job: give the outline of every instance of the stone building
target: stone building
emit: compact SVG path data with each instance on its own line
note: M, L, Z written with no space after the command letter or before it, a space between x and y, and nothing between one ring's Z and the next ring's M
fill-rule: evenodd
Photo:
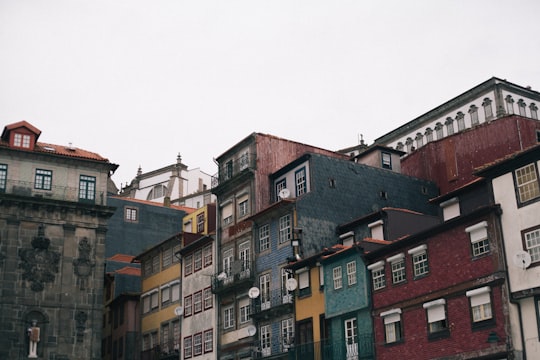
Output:
M108 218L114 213L114 208L107 206L107 190L111 176L118 166L98 154L80 149L73 146L55 145L38 142L41 131L26 121L22 121L5 126L0 141L0 359L17 359L29 357L29 328L35 320L38 330L33 329L32 333L39 334L35 356L44 359L101 359L102 304L105 239Z

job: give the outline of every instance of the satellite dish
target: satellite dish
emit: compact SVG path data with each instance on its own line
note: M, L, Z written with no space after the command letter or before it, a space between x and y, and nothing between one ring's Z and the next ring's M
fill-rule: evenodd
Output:
M531 258L530 254L526 251L519 251L514 254L513 258L513 262L516 267L523 269L525 269L529 267L531 263Z
M297 287L297 282L295 278L289 278L286 282L286 287L288 291L294 291Z
M222 273L218 274L217 279L221 281L226 279L227 278L227 274L224 272L220 272Z
M256 334L257 330L255 326L253 325L249 325L246 329L249 336L252 336Z
M179 306L174 309L174 312L176 316L181 316L183 313L183 307L181 306Z
M290 191L288 189L284 188L285 189L280 190L278 195L280 199L284 199L289 198L290 194Z
M252 299L254 299L258 297L260 293L260 290L256 287L251 287L248 292L248 296Z

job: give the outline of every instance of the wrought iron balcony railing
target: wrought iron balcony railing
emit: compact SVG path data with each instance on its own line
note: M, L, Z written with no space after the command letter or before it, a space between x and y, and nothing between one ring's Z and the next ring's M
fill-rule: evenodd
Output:
M252 315L256 317L259 315L263 315L263 313L269 311L274 310L278 308L282 309L283 306L293 308L294 302L294 292L290 292L285 289L275 289L267 291L264 290L260 291L259 296L252 300Z
M212 176L211 184L212 188L214 188L239 174L248 169L254 169L256 163L254 154L244 153L239 158L232 160L226 162L219 165L218 174Z
M239 286L251 286L255 278L254 265L252 261L237 260L232 262L230 267L225 269L221 269L218 273L213 275L212 290L214 293L218 293L232 287Z
M100 195L100 199L96 200L93 193L90 199L85 198L83 199L79 197L79 188L65 186L51 185L49 189L39 189L35 187L35 183L31 182L12 180L7 180L0 183L0 193L36 198L85 203L93 204L98 203L104 204L103 195Z

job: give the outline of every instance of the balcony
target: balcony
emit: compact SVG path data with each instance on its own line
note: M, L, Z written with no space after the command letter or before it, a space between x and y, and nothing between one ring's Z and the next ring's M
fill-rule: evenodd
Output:
M178 360L179 356L180 348L178 342L173 340L169 340L158 345L150 349L141 352L141 360Z
M258 320L263 320L273 318L285 314L294 312L294 294L284 289L275 289L268 292L261 291L259 296L252 300L252 317Z
M98 202L94 199L79 199L79 188L63 186L52 185L50 190L35 189L34 182L30 182L11 180L6 180L4 188L0 188L0 194L27 197L37 199L46 199L62 201L74 202L92 204ZM103 199L101 199L101 203L103 203Z
M373 342L371 334L357 336L354 341L348 344L340 342L333 342L329 339L318 342L312 342L300 344L287 344L286 340L278 344L271 343L271 346L264 348L259 345L255 358L273 359L302 360L332 360L336 359L353 360L374 360Z
M227 269L221 269L218 273L213 275L212 280L212 292L216 294L235 288L246 288L251 287L255 279L254 266L254 262L239 260L231 263L231 266Z
M253 154L248 154L246 153L237 159L228 161L220 165L218 170L218 174L212 176L211 183L211 187L215 188L231 179L239 174L246 172L246 171L255 169L256 163L256 156Z

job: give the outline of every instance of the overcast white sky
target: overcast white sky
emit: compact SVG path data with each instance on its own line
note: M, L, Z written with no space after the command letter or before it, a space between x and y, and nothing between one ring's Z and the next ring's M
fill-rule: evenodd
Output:
M211 175L218 171L213 160L254 130L332 150L355 146L361 133L367 143L494 76L540 91L540 0L462 0L369 1L311 0L215 0L0 0L0 127L25 119L42 131L40 141L56 144L69 144L98 153L120 166L113 178L118 186L132 180L140 164L144 172L174 163L179 152L188 168L200 168Z

